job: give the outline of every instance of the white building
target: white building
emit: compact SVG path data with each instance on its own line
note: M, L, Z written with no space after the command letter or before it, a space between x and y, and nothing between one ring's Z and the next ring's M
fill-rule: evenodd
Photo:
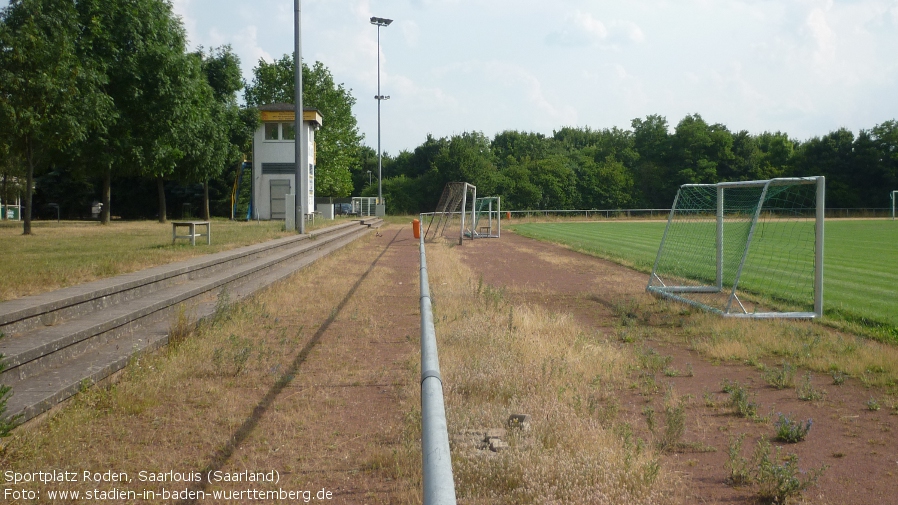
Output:
M258 107L261 114L261 123L254 136L253 149L253 207L252 218L262 220L285 219L287 206L285 196L298 190L296 183L295 146L295 104L276 103ZM309 183L308 208L310 213L315 210L314 199L314 177L316 161L315 152L315 131L322 126L322 117L317 109L303 108L303 126L306 130L308 141L308 161L301 166L307 166Z

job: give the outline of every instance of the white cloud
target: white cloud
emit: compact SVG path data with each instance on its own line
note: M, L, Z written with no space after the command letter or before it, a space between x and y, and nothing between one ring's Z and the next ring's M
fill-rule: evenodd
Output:
M642 43L646 37L640 26L633 22L621 20L613 20L607 24L593 16L591 13L578 10L567 15L562 22L562 27L546 35L546 42L551 45L568 46L585 46L620 45L632 43Z
M631 118L660 113L675 125L684 114L697 112L711 122L722 122L734 130L782 130L800 139L824 134L838 127L866 128L898 116L898 57L898 0L632 0L625 2L518 0L411 0L390 2L369 0L303 0L303 51L306 62L320 60L332 71L335 81L353 90L359 124L370 144L376 137L376 101L377 60L380 56L382 91L393 98L384 104L384 148L392 152L416 147L429 131L439 136L477 129L487 134L513 128L548 133L562 126L627 127ZM173 0L173 11L182 18L192 47L230 44L241 59L247 78L260 57L270 61L292 51L292 3L281 0ZM396 20L382 32L381 55L377 49L377 31L368 21L374 15Z
M604 24L599 20L595 19L589 12L585 13L579 10L567 15L563 22L563 26L561 29L551 33L547 37L547 42L551 44L556 44L564 46L581 46L590 45L602 41L608 37L608 31Z
M612 24L612 33L619 37L624 38L630 42L637 43L644 42L645 36L641 28L635 23L627 21L614 21Z
M420 38L420 26L414 21L403 21L398 23L404 37L406 44L410 46L417 46Z
M826 9L820 8L812 9L807 18L806 25L816 45L814 53L814 60L819 64L825 65L833 60L835 56L835 35L827 19L827 12L831 6L831 1Z

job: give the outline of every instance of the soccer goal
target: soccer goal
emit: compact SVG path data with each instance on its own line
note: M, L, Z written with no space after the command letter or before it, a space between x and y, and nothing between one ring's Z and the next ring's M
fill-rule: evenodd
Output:
M681 186L674 201L647 287L650 292L730 317L783 318L806 318L821 317L823 313L823 255L825 177L807 177L710 184L688 184Z
M425 234L425 240L433 240L441 236L451 236L457 233L460 246L465 238L474 239L475 235L471 232L471 224L476 223L475 214L476 200L476 186L462 182L450 182L445 186L436 210L432 215Z
M474 208L474 216L470 232L477 238L500 238L501 232L501 198L497 196L489 197L476 198Z

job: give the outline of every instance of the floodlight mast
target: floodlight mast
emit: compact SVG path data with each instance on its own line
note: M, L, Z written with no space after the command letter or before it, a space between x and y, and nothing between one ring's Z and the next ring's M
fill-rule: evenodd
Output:
M378 106L378 198L378 205L383 205L382 186L382 162L381 139L381 101L391 98L381 94L380 85L380 28L389 26L393 20L379 17L371 17L370 22L377 27L377 95L375 96Z
M301 0L294 0L294 113L294 125L295 197L294 210L296 226L295 230L302 235L306 230L305 219L309 212L308 203L309 190L308 163L307 151L308 147L303 120L302 75L301 28Z

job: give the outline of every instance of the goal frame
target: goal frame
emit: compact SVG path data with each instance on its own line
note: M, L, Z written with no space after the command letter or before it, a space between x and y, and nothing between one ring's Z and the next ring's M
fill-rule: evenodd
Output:
M491 197L479 197L475 199L475 203L476 211L473 218L470 233L478 238L501 238L501 197L497 196ZM486 226L479 226L484 215L486 216Z
M471 241L475 238L474 234L466 231L466 220L470 223L476 223L475 217L476 203L476 186L466 182L449 182L445 186L436 210L432 215L431 221L424 233L425 241L429 235L434 239L442 235L445 230L450 226L450 222L457 213L460 217L459 236L459 245L462 245L466 235ZM467 210L468 202L470 202L470 211ZM435 230L431 236L431 229Z
M647 287L648 292L717 313L726 317L749 318L819 318L823 316L823 270L824 242L825 198L825 177L780 178L754 181L728 182L713 184L685 184L681 186L674 200ZM771 186L792 185L816 185L814 268L814 312L748 312L736 296L739 283L752 243L768 190ZM690 187L712 187L717 189L716 214L716 281L714 286L666 286L658 274L658 269L671 226L677 212L677 205L682 191ZM729 188L746 188L748 187L762 187L759 202L752 218L751 225L738 269L724 309L718 309L688 298L681 295L689 293L717 293L726 292L723 283L723 257L724 191ZM742 312L731 312L736 307L741 308Z

